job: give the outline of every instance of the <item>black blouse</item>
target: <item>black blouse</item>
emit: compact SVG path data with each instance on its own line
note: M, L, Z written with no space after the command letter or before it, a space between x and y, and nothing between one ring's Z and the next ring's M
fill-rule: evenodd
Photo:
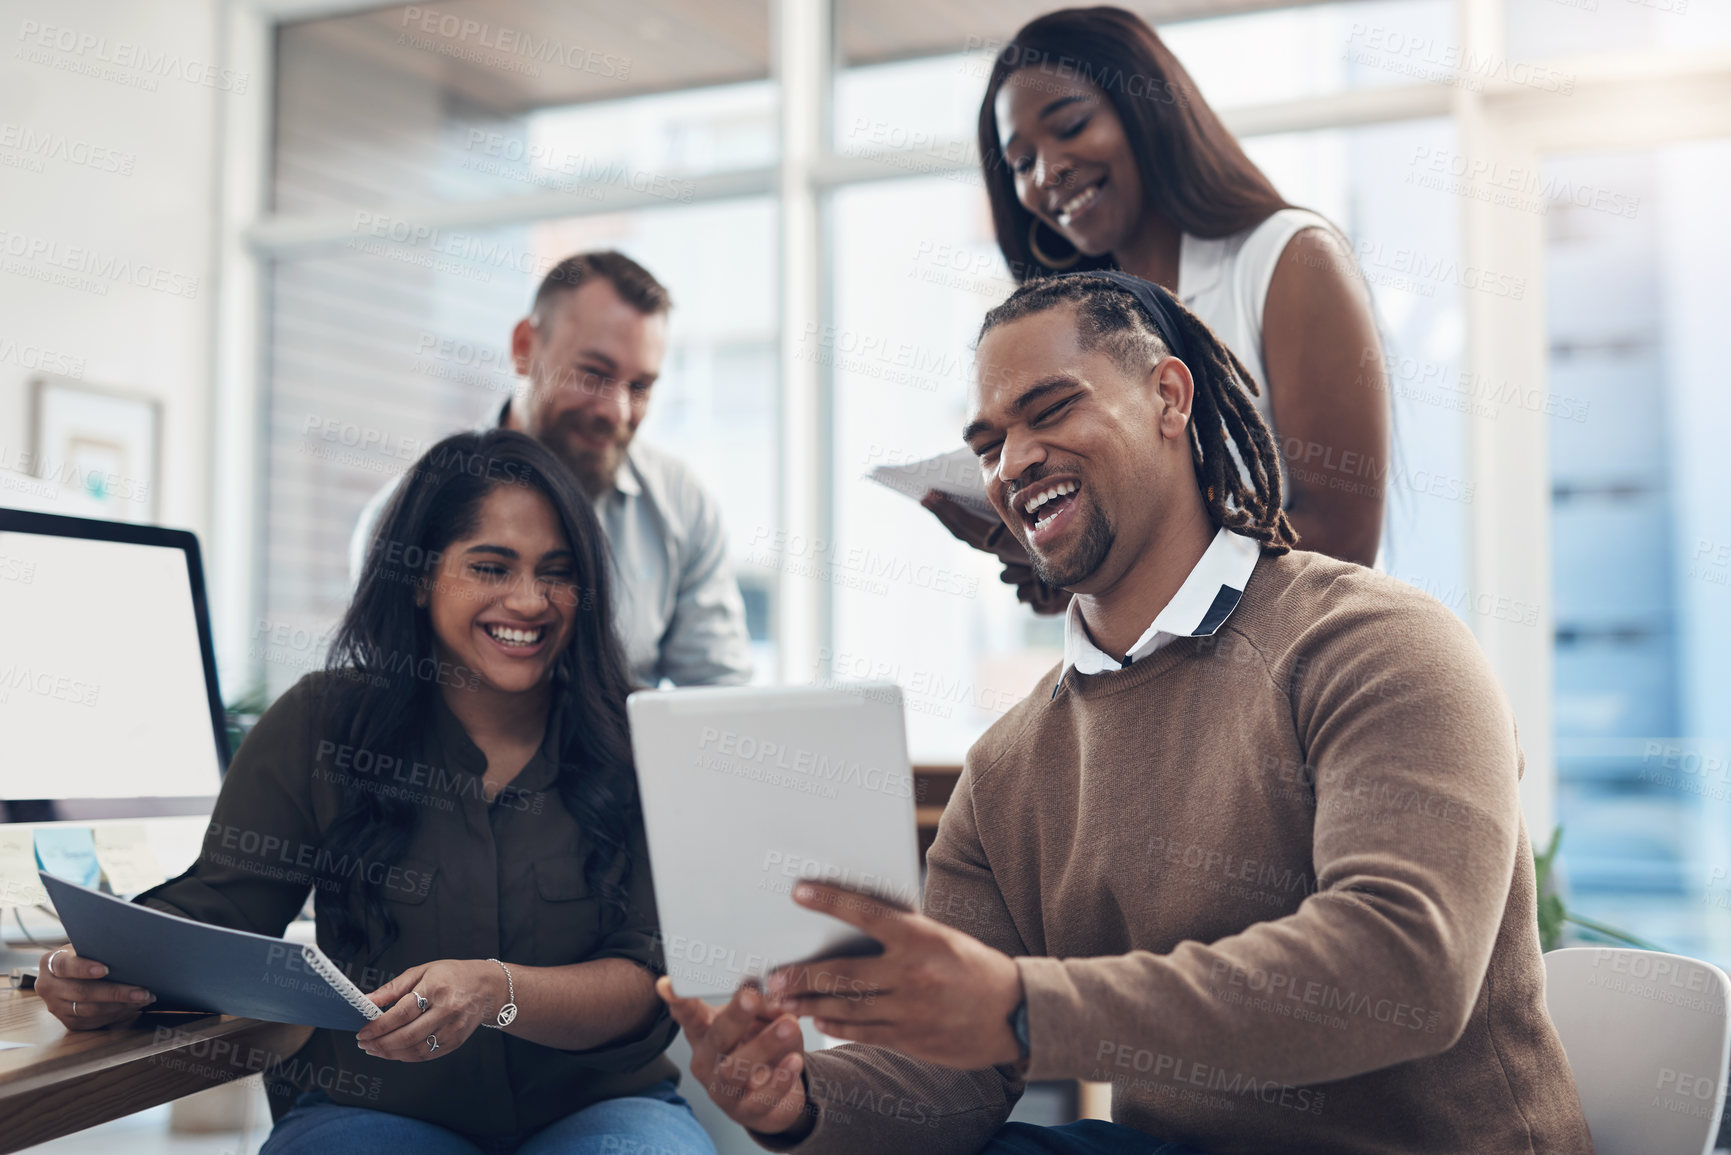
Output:
M432 725L413 754L357 750L314 732L321 693L341 692L341 679L316 672L303 678L267 711L239 749L223 784L198 861L185 873L140 896L137 901L199 921L280 937L314 885L318 943L363 991L371 991L412 966L441 959L496 959L528 966L555 966L605 958L627 958L658 974L662 969L649 867L640 818L632 814L633 871L628 917L607 919L582 870L589 842L556 790L556 759L545 744L491 804L482 795L485 756L440 698ZM463 1045L419 1064L376 1059L359 1049L351 1033L320 1029L283 1070L302 1089L322 1088L335 1102L419 1118L480 1138L534 1130L598 1100L635 1093L678 1072L663 1052L677 1029L664 1009L643 1036L587 1051L563 1051L479 1026ZM323 835L356 788L404 798L420 806L407 853L392 863L372 862L323 845ZM379 880L398 937L369 968L332 950L331 871Z

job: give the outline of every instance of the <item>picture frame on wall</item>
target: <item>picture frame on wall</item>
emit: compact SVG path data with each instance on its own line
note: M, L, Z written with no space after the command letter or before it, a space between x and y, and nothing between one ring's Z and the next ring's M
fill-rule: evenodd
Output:
M158 512L157 487L160 466L161 404L157 399L138 393L92 386L81 381L45 375L31 381L31 474L57 485L55 506L59 512L113 521L154 523Z

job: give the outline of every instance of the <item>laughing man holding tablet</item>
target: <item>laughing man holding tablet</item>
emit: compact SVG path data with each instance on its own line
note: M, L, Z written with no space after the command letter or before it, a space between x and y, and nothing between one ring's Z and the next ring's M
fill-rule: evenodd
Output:
M931 852L922 916L827 887L803 885L794 898L878 937L884 954L782 971L718 1009L660 987L692 1039L697 1080L769 1150L828 1153L1389 1152L1591 1152L1567 1060L1544 1009L1533 862L1516 795L1523 764L1509 707L1471 633L1435 600L1372 570L1300 550L1282 512L1276 446L1238 381L1255 388L1239 361L1162 289L1119 272L1090 272L1030 282L986 316L965 439L980 459L990 500L1048 583L1072 591L1063 661L973 746ZM1048 1129L1004 1122L1027 1079L1111 1080L1114 1118ZM796 1015L853 1044L805 1055Z

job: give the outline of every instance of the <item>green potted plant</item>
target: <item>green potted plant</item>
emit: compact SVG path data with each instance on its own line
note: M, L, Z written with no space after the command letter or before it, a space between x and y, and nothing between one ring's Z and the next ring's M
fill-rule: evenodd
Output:
M225 718L230 755L237 751L242 741L270 704L262 685L256 685L225 705Z
M1551 876L1563 831L1560 826L1555 828L1546 849L1541 853L1535 853L1535 869L1538 894L1538 918L1542 951L1549 952L1561 946L1565 925L1574 926L1603 940L1629 945L1643 950L1664 951L1662 947L1623 931L1567 910Z

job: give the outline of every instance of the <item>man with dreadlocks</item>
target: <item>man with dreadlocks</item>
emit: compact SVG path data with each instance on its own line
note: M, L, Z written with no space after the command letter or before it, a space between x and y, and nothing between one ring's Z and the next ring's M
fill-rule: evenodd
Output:
M1034 280L986 316L965 439L978 455L993 505L1049 583L1071 591L1064 660L973 746L929 857L923 915L895 910L862 894L804 883L794 897L878 938L884 953L786 969L717 1010L662 989L693 1041L693 1073L769 1149L833 1153L1368 1153L1591 1152L1568 1062L1544 1008L1533 861L1516 797L1522 762L1509 706L1473 637L1443 606L1400 582L1359 566L1299 550L1281 509L1276 448L1243 388L1255 383L1208 329L1157 286L1115 271ZM1028 1079L1110 1080L1114 1119L1047 1128L1003 1122ZM853 1044L805 1055L795 1015Z

